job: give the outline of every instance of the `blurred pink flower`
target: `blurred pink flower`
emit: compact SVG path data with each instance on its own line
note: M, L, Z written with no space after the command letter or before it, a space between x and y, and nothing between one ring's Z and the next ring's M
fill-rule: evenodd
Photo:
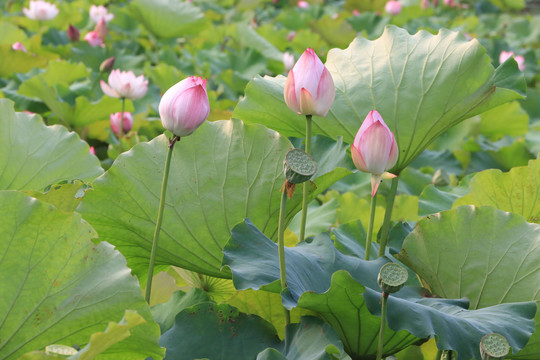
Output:
M95 155L96 155L95 149L94 146L90 146L89 149L90 154Z
M133 120L132 116L130 112L123 112L123 118L120 111L116 113L110 114L110 126L113 133L117 135L121 134L123 128L123 133L128 133L132 128L133 124Z
M456 7L456 4L454 0L443 0L443 3L447 6L452 7Z
M289 32L287 36L287 40L290 42L291 41L296 37L296 32L294 31L290 31L292 32Z
M292 69L295 63L295 60L294 55L293 55L288 52L284 52L283 55L283 62L286 73L287 72Z
M305 9L309 8L309 3L307 1L301 0L297 2L297 6L300 8Z
M97 24L94 30L104 41L108 31L107 26L105 20L102 18Z
M395 0L391 0L387 2L385 6L385 10L388 14L393 15L397 15L401 12L402 8L402 5L400 1Z
M132 71L123 71L116 69L112 70L108 78L108 84L102 80L100 83L102 90L108 96L117 98L138 99L144 96L147 91L148 80L145 80L143 75L136 77Z
M80 37L80 33L78 29L72 25L70 24L66 33L68 38L71 42L75 42L79 41Z
M398 159L398 148L397 143L393 134L385 123L382 117L376 110L372 110L366 117L355 137L351 150L352 159L356 167L362 171L372 173L372 196L374 196L378 188L383 173L393 167L396 163Z
M102 19L107 23L110 21L114 18L114 14L109 13L107 8L101 5L97 6L93 4L90 8L89 13L90 18L93 22L97 24Z
M23 8L23 12L27 18L34 20L50 20L56 17L59 11L55 4L52 4L48 2L40 0L29 1L29 8Z
M521 55L514 55L514 52L510 51L505 51L503 50L500 55L499 59L499 63L501 64L503 63L511 57L513 56L515 61L517 62L519 70L523 71L525 68L525 60L523 56Z
M358 9L354 9L352 12L353 17L354 16L358 16L360 15L360 11Z
M85 35L84 40L88 42L92 47L101 46L103 47L104 46L104 42L102 37L95 31L91 31Z
M429 0L421 0L421 8L424 9L424 10L429 8L430 7L430 3Z
M159 111L163 127L177 136L182 137L190 135L205 121L209 114L210 109L206 86L207 81L201 77L190 76L176 84L166 91L161 100L159 106Z
M288 107L299 115L310 115L325 116L329 110L333 103L335 95L335 89L333 80L331 74L311 48L308 48L302 55L289 73L285 84L284 93L284 98Z
M12 45L12 49L16 51L20 51L27 52L27 50L21 42L16 42Z

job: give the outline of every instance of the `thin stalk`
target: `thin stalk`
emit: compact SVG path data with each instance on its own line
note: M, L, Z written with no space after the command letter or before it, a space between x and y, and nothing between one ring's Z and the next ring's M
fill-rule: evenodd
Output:
M442 350L438 349L435 359L436 360L440 360L442 355Z
M123 96L121 99L122 103L121 118L121 124L120 130L119 137L123 137L124 129L124 117L125 103L125 99ZM174 144L173 145L174 147Z
M381 235L378 256L379 258L385 254L385 249L387 244L390 225L390 221L393 207L394 201L396 195L399 177L393 178L390 190L387 196L387 203L385 211L385 215L383 223L381 230Z
M376 208L376 193L375 195L371 197L370 216L367 234L366 240L365 259L365 260L369 260L370 256L371 244L372 241L373 227L374 220Z
M180 140L180 137L175 136L169 140L169 145L165 165L162 184L158 214L152 245L147 279L145 300L150 303L153 274L158 243L160 233L163 217L165 201L169 172L173 149L176 142Z
M303 195L302 210L300 228L299 241L304 241L308 207L309 187L309 182L307 181L303 183ZM311 148L312 126L312 115L306 115L306 129L305 148L305 152L310 155Z
M384 337L386 321L387 300L388 296L389 295L384 292L383 293L381 307L381 320L379 333L378 344L377 355L376 360L382 360L384 341Z
M284 234L286 225L285 222L286 213L287 197L287 193L286 189L283 190L280 206L279 220L278 235L278 251L280 271L281 289L282 292L287 289L286 270L285 258L284 245ZM284 308L286 326L290 324L290 311Z

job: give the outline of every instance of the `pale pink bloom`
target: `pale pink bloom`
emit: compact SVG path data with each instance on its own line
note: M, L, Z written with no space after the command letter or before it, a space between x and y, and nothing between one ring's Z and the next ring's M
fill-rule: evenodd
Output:
M302 55L289 73L285 84L284 93L284 98L288 107L299 115L310 115L325 116L329 110L333 103L335 95L335 89L333 80L331 74L311 48L308 48Z
M91 31L85 35L84 40L88 42L92 47L101 46L103 47L104 46L104 42L102 37L95 31Z
M500 55L499 59L499 63L503 63L509 59L510 57L514 57L514 60L517 62L519 70L523 71L525 68L525 60L523 56L521 55L514 55L514 52L510 51L505 51L503 50Z
M121 129L123 129L123 133L128 133L132 129L133 125L133 120L132 116L130 112L124 112L124 117L121 116L121 111L116 113L110 114L110 126L112 131L117 135L121 134Z
M27 52L27 50L21 42L14 42L16 43L12 44L12 49L16 51L20 51Z
M101 5L97 6L93 4L90 8L89 13L90 18L93 22L97 24L102 19L107 23L110 21L114 18L114 14L109 13L107 8Z
M297 2L297 6L300 8L305 9L309 8L309 3L307 1L301 0Z
M382 117L376 110L372 110L366 117L355 137L351 150L352 159L356 167L362 171L372 173L372 197L376 193L383 173L393 167L396 163L398 159L398 148L397 143L393 134L384 122Z
M424 10L429 8L430 7L430 3L429 0L421 0L421 8L424 9Z
M288 52L284 52L283 55L283 61L284 67L287 72L292 69L295 63L295 60L294 55L293 55Z
M354 9L352 12L353 17L354 16L358 16L360 15L360 11L358 9Z
M387 2L385 6L385 10L388 14L393 15L397 15L401 12L402 8L402 5L400 1L395 0L391 0Z
M339 18L339 13L335 13L331 15L331 19L335 20Z
M94 146L90 146L89 149L90 154L95 155L96 155L96 152Z
M191 134L205 121L209 114L210 109L206 86L207 80L200 77L190 76L167 90L160 101L159 107L159 111L163 127L179 137L187 136Z
M108 84L102 80L101 80L100 84L103 92L110 97L123 98L134 100L143 97L147 91L148 80L145 80L143 75L136 77L132 71L123 71L116 69L112 70L108 78Z
M296 37L296 32L294 31L290 31L292 32L289 32L287 36L287 40L290 42L291 41Z
M102 18L97 24L94 30L100 37L104 40L108 32L107 26L105 20Z
M443 3L447 6L452 7L456 7L456 4L454 0L443 0Z
M40 0L29 1L29 8L23 8L23 12L26 17L33 20L50 20L56 17L59 11L55 4L52 4L48 2Z

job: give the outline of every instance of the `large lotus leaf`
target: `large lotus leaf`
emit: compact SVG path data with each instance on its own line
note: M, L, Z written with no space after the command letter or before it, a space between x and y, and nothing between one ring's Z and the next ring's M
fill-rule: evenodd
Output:
M286 334L286 339L275 348L269 348L260 353L257 357L257 360L270 360L274 359L291 360L320 360L351 359L344 352L342 343L335 331L330 325L315 317L310 316L306 316L301 318L299 323L294 323L287 326Z
M142 23L151 33L160 38L174 38L196 33L202 30L207 23L203 13L199 8L188 2L183 2L172 0L136 0L131 3L131 7L134 17Z
M89 181L100 175L103 171L97 158L89 153L89 146L74 133L59 125L45 126L39 117L21 113L15 113L12 101L0 99L0 158L0 190L42 190L47 186L61 181L77 179Z
M281 193L280 189L284 183L283 160L291 145L289 141L275 132L258 125L245 125L236 120L230 121L207 122L192 135L184 138L174 146L162 228L156 260L157 264L173 265L218 277L230 277L230 273L220 271L223 245L228 241L232 227L248 216L271 238L276 234ZM160 136L147 143L142 143L117 158L111 168L93 183L94 190L86 195L79 208L85 219L89 221L100 234L100 238L117 246L127 258L131 268L140 275L147 269L159 203L159 197L168 142L165 136ZM311 196L315 196L337 180L350 172L342 168L315 178L316 189L311 188ZM302 192L297 190L287 210L289 220L301 207Z
M147 322L132 329L130 337L110 348L102 355L102 359L144 359L149 356L159 359L164 354L158 345L159 327L154 323L148 307L142 296L137 280L132 276L123 256L110 245L104 242L96 245L90 240L97 236L94 230L76 214L57 210L52 206L15 191L0 191L0 217L2 221L0 225L0 285L0 359L13 359L29 351L43 348L52 343L70 345L87 343L93 333L104 330L110 320L120 321L126 309L136 310Z
M390 25L379 39L371 41L358 37L345 50L333 49L328 53L326 64L332 75L337 89L334 104L325 118L313 117L313 133L325 135L332 138L343 136L345 142L351 143L363 120L370 110L377 109L395 135L400 149L400 157L393 171L401 171L439 135L449 128L465 119L501 104L521 97L520 92L525 90L525 82L514 61L508 61L495 70L492 66L484 48L476 40L468 41L457 33L443 29L435 36L423 30L412 36L406 30ZM288 109L283 99L284 76L272 77L255 77L246 88L246 98L239 103L232 115L247 122L261 123L287 136L303 137L305 133L305 119Z
M491 169L483 171L475 175L470 182L470 193L461 198L457 199L454 203L454 207L462 205L475 205L479 206L486 205L492 206L502 210L520 214L530 222L540 223L540 160L530 160L528 166L518 167L512 168L509 172L504 173L496 169Z
M488 207L461 206L429 217L419 222L416 228L405 240L399 258L421 276L429 285L436 294L448 298L465 296L471 300L471 308L476 309L503 303L534 300L540 301L540 269L537 265L540 261L540 226L526 222L521 216ZM537 330L525 349L515 358L536 359L540 356L540 334ZM540 328L540 314L536 315L536 329Z
M269 347L274 347L279 344L279 340L272 325L257 316L240 313L236 308L226 304L202 303L185 309L176 315L174 326L160 337L160 345L167 348L165 360L188 360L205 358L215 360L246 359L254 359L259 352Z

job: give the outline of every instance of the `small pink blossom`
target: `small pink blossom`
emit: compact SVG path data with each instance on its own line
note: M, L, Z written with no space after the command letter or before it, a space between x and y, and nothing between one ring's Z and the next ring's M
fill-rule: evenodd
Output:
M128 133L132 129L133 125L133 120L131 112L124 112L122 118L121 112L117 112L110 115L110 127L114 134L118 135L122 133Z
M79 41L80 37L80 33L78 29L72 25L70 24L66 33L68 38L71 42L75 42Z
M99 21L103 19L106 23L110 22L114 17L114 14L109 13L107 8L101 5L97 6L93 4L90 8L89 13L90 18L95 24L99 23Z
M104 47L104 43L103 39L100 35L100 34L95 31L91 31L85 35L84 40L86 41L93 47L99 46Z
M108 83L101 80L100 84L103 92L110 97L121 98L125 98L133 100L143 97L147 91L148 80L145 80L143 75L136 77L132 71L123 71L116 69L111 71L108 78Z
M508 60L510 57L514 57L514 59L518 65L519 70L523 71L525 68L525 60L523 56L521 55L514 55L514 52L510 51L505 51L503 50L500 55L499 59L499 63L501 64Z
M290 43L296 36L296 32L294 31L290 31L292 32L289 32L287 36L287 39Z
M26 17L33 20L50 20L54 18L58 15L59 11L55 4L52 4L48 2L40 0L29 1L29 8L23 8L23 12Z
M283 55L283 62L286 73L287 72L292 69L295 63L295 60L294 55L293 55L288 52L284 52Z
M102 18L97 24L94 30L101 38L103 40L105 40L105 38L108 32L107 26L105 20Z
M352 12L353 17L354 16L358 16L360 15L360 11L358 9L354 9Z
M297 2L297 6L300 8L305 9L309 8L309 3L307 1L301 0Z
M447 6L452 7L456 7L456 4L454 0L443 0L443 3Z
M385 6L385 10L388 14L393 15L399 15L402 9L402 5L400 1L395 0L391 0L387 2Z
M27 50L21 42L16 42L12 45L12 49L16 51L20 51L27 52Z
M159 106L159 111L163 127L177 136L182 137L190 135L205 121L209 114L210 109L206 86L207 80L200 77L190 76L175 85L166 91L161 100Z
M96 155L96 152L94 146L90 146L89 149L90 154L95 155Z

